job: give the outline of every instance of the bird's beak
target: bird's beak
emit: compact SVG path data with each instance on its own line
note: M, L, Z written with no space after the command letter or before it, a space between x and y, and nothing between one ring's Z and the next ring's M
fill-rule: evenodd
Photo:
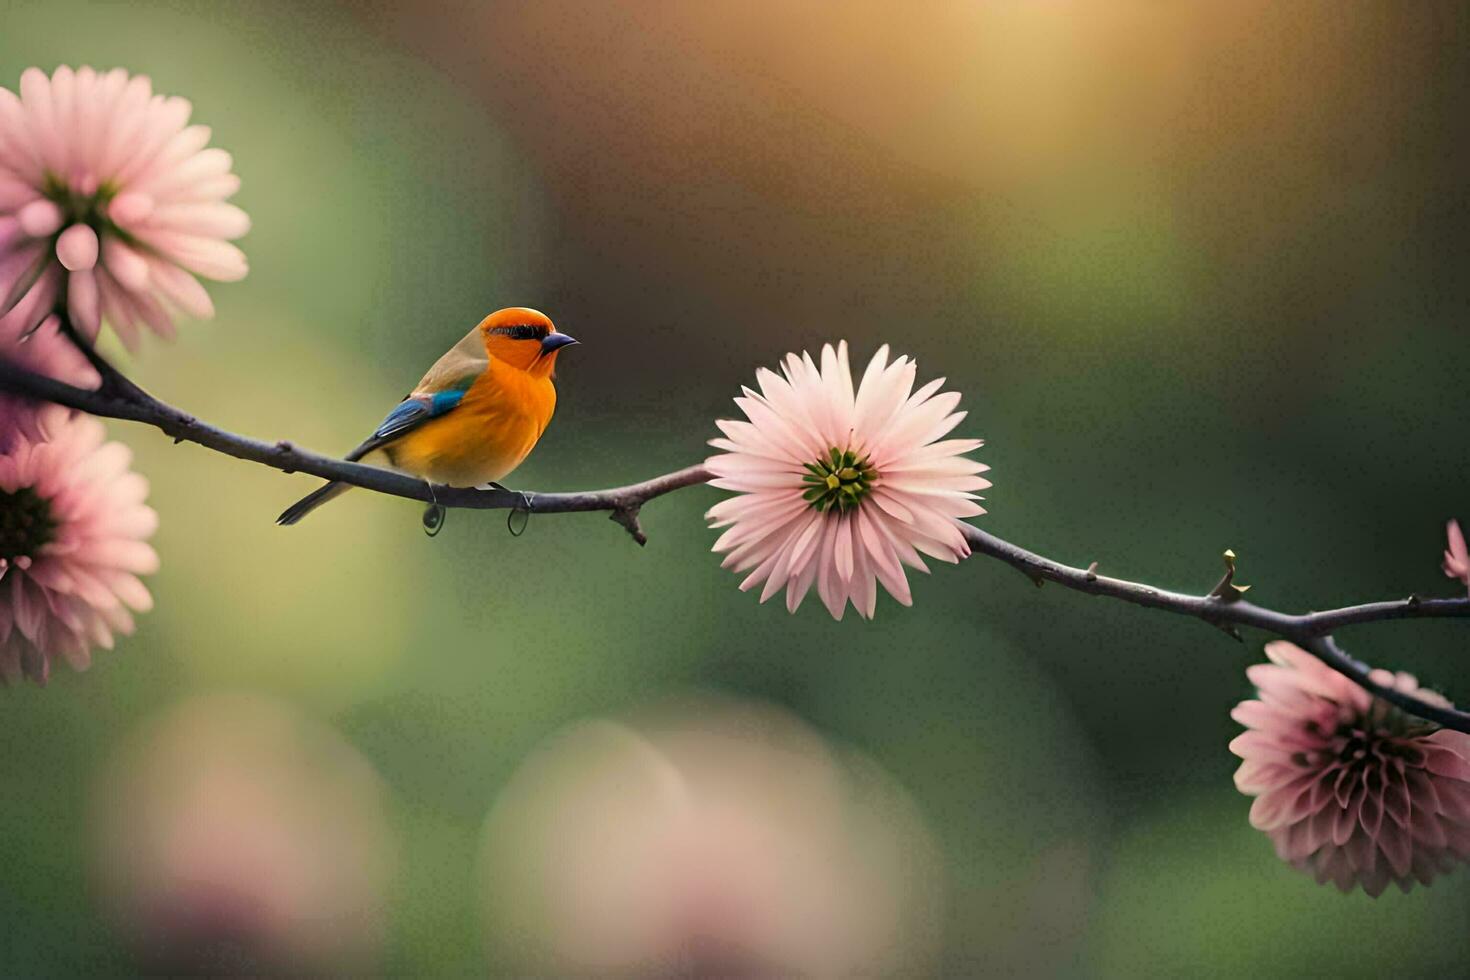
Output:
M551 332L541 340L541 351L543 355L552 353L563 347L579 343L576 339L566 334L558 332Z

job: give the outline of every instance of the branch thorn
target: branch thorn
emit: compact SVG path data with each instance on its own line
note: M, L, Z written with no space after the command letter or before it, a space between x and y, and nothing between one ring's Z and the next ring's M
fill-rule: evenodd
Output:
M1235 625L1227 623L1214 623L1217 627L1240 643L1245 643L1244 638L1241 632Z
M609 519L623 526L640 546L646 546L647 537L642 528L639 518L641 504L634 504L615 507L609 515Z
M1234 584L1234 577L1236 573L1236 555L1230 548L1223 552L1222 556L1227 570L1214 588L1208 593L1209 597L1228 603L1238 601L1251 587Z
M1086 580L1090 582L1096 581L1098 577L1097 575L1098 561L1092 561L1085 571Z

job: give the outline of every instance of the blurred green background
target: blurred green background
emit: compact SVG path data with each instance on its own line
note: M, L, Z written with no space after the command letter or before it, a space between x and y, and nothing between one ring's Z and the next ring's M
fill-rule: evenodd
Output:
M492 308L530 304L585 342L562 359L557 420L512 484L545 491L622 484L699 460L738 387L785 352L846 336L861 360L886 341L961 392L994 479L985 528L1056 558L1179 589L1208 589L1232 546L1254 599L1292 611L1450 588L1437 568L1446 517L1470 518L1466 146L1467 16L1462 4L825 4L817 3L173 4L0 3L0 84L13 88L26 65L124 66L191 100L242 178L250 277L212 290L219 316L145 348L134 374L155 393L226 428L333 452L352 446L440 353ZM90 671L0 695L0 973L66 975L129 970L127 948L98 922L88 870L92 790L115 750L144 720L192 693L245 690L280 698L337 729L387 784L400 851L380 968L400 974L465 975L484 971L472 854L496 792L535 743L571 720L625 709L690 686L773 700L881 762L912 792L939 840L949 880L946 975L1420 975L1453 973L1469 953L1470 877L1463 872L1409 895L1338 895L1277 862L1232 785L1231 719L1263 637L1239 645L1204 625L1032 584L983 560L917 581L912 611L881 598L876 622L832 622L813 598L794 618L741 592L711 554L701 514L719 496L699 487L649 505L646 550L599 515L536 518L514 539L500 514L452 512L443 535L427 540L412 504L357 492L289 531L270 520L313 484L120 425L162 515L155 611ZM1351 651L1470 700L1464 625L1429 622L1359 629L1345 638Z

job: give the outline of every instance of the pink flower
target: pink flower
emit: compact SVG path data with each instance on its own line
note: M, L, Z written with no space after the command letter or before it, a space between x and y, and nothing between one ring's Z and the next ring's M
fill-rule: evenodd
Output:
M876 352L855 392L845 342L822 348L820 368L809 354L788 354L782 366L784 377L764 368L757 371L760 393L745 387L736 402L749 421L717 421L724 435L709 444L726 451L707 460L713 485L739 494L712 507L707 515L713 528L727 527L712 549L727 553L722 566L747 574L742 591L762 585L761 602L785 587L787 609L794 612L813 583L831 615L840 620L848 602L866 619L874 614L878 581L904 606L913 602L903 566L928 571L919 553L951 563L969 555L961 518L984 514L975 492L991 485L978 475L989 468L962 455L983 445L979 439L941 439L967 415L956 411L959 393L939 393L943 377L914 391L916 364L905 355L889 364L887 344Z
M57 317L52 316L43 321L40 327L25 337L18 325L6 326L0 322L0 359L35 373L83 387L96 387L99 378L86 359L66 337L60 334ZM35 441L43 437L36 422L41 404L0 389L0 446L0 453L7 449L13 437L20 434Z
M1447 546L1443 559L1442 568L1447 577L1455 578L1470 589L1470 553L1458 521L1452 519L1447 524Z
M1377 897L1391 881L1407 892L1415 879L1424 884L1470 857L1470 736L1426 723L1373 696L1292 644L1276 641L1265 648L1273 664L1257 664L1247 671L1261 698L1240 703L1231 716L1250 729L1230 742L1230 750L1244 759L1234 778L1238 789L1256 798L1250 813L1251 824L1270 835L1280 858L1347 893L1356 884ZM1410 674L1375 671L1374 681L1447 707L1448 701L1420 687Z
M130 633L134 627L131 611L147 611L153 600L137 576L157 571L158 558L146 541L158 525L156 514L144 504L148 488L145 478L128 470L131 452L120 443L107 443L101 422L48 405L38 412L37 424L48 437L39 441L17 432L0 458L0 683L14 682L24 675L42 685L48 680L51 656L63 655L76 671L89 667L91 646L112 647L114 632Z
M52 311L61 295L73 322L89 336L96 336L104 316L129 348L137 346L139 323L165 337L172 336L175 311L204 319L214 315L211 300L195 275L223 281L241 280L247 271L245 255L227 241L244 235L250 224L245 212L225 202L239 187L228 152L206 147L211 131L202 125L185 126L192 108L187 100L152 94L150 79L118 69L105 73L62 66L49 78L38 68L27 69L20 78L20 96L0 87L0 314L0 333L27 332Z
M481 864L492 975L554 977L910 977L935 975L943 875L939 852L911 796L874 761L822 737L799 720L774 707L698 698L620 720L587 721L560 733L534 752L509 780L485 824Z
M94 880L103 915L137 959L115 967L117 972L182 976L371 976L380 973L377 961L387 926L388 893L396 857L384 784L368 762L333 730L285 704L247 695L212 695L188 700L147 721L104 768L93 795Z

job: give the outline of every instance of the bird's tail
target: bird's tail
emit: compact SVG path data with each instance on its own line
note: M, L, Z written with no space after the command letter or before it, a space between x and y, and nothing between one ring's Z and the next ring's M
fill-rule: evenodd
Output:
M276 520L276 525L294 525L312 511L351 489L350 485L336 481L327 483L290 506Z

